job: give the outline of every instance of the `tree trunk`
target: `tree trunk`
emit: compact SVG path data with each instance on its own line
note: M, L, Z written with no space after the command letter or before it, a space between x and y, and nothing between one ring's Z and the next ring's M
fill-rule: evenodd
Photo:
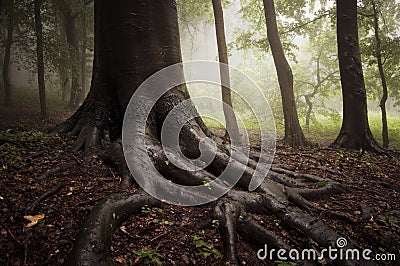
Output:
M42 0L35 0L34 3L35 25L36 37L36 45L37 59L38 77L39 97L40 101L41 119L44 120L48 118L46 99L45 83L44 66L43 38L42 27L42 23L41 10Z
M227 50L225 33L224 18L222 5L220 0L212 0L215 21L216 35L218 47L219 61L225 65L220 65L220 73L222 86L221 85L222 91L223 109L225 117L227 130L230 134L230 138L239 140L240 135L239 130L235 114L233 110L232 97L230 86L230 76L229 69L225 66L229 64L228 54Z
M7 38L5 44L5 48L3 66L2 72L3 76L5 98L4 99L4 105L7 106L11 106L12 104L11 91L10 70L9 70L11 58L11 49L13 41L14 23L14 1L12 0L10 4L10 7L8 11L7 26Z
M387 149L389 146L388 128L386 108L386 102L388 98L388 91L385 74L383 67L381 48L381 41L379 33L379 19L375 1L371 0L373 8L374 25L374 29L376 44L376 54L377 62L381 79L383 92L382 97L380 102L380 106L382 114L382 132L383 148Z
M82 25L83 29L82 30L82 48L80 61L81 63L81 92L80 99L84 99L85 96L87 92L86 84L87 74L87 66L86 62L87 58L87 30L87 23L86 10L84 10L82 16Z
M283 48L281 43L277 26L275 8L273 0L263 0L266 20L268 39L272 53L278 77L281 92L283 109L285 124L285 132L284 143L294 147L302 147L308 144L307 143L300 125L297 111L293 89L293 75L290 67L284 54Z
M67 9L63 11L65 23L66 35L67 42L69 46L70 62L72 76L71 74L71 94L69 104L69 108L74 108L78 107L82 100L81 96L82 96L81 89L79 81L80 77L79 72L79 42L76 29L76 20L71 8L70 9L70 4L66 4Z
M337 29L338 49L339 65L341 78L343 101L343 120L341 130L337 138L332 146L337 148L364 149L376 148L378 146L371 133L368 121L367 110L367 99L360 54L358 34L357 15L357 0L337 0Z

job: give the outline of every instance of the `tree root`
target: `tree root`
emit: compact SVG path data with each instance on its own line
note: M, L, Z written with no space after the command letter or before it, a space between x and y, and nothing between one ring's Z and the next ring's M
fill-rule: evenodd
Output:
M262 174L268 172L272 158L261 158L256 153L250 156L256 160L250 159L245 153L235 152L235 158L231 157L231 147L222 145L223 141L214 136L212 140L217 144L214 160L204 169L195 172L182 169L168 162L168 158L154 129L149 132L140 132L139 136L146 136L147 153L157 170L167 179L174 183L185 185L200 185L216 180L228 165L236 172L243 173L237 184L237 188L230 191L218 200L215 206L215 216L219 222L219 230L222 240L225 260L232 265L240 265L237 250L238 236L256 247L268 245L272 248L290 250L291 245L253 220L249 214L256 213L271 215L280 220L283 226L299 231L318 245L317 249L338 247L336 241L342 236L324 224L320 218L324 215L350 220L347 216L317 206L310 201L324 199L338 193L349 192L348 188L330 179L308 174L296 173L292 167L273 164L265 180L254 192L247 191L254 174ZM95 206L82 227L73 249L67 260L67 265L112 265L110 246L113 232L121 223L145 205L154 206L163 204L141 190L133 195L118 195L107 197ZM107 126L101 127L74 117L56 131L78 135L75 149L83 149L86 156L97 155L107 163L117 168L122 177L121 188L127 188L132 184L133 180L124 158L120 138L112 138ZM198 148L201 142L207 152L213 151L213 145L208 132L203 132L201 125L194 126L192 122L182 127L182 152L189 158L199 158L200 152ZM347 237L348 244L343 250L351 249L358 246ZM355 265L355 261L335 261L334 264ZM135 157L135 165L140 165L143 159ZM342 174L338 172L326 171L331 174ZM85 115L80 112L79 117ZM185 197L194 197L189 194Z
M132 195L114 195L109 197L97 204L87 218L76 241L73 250L64 265L113 265L110 248L112 240L112 235L115 229L119 227L123 221L146 205L151 207L162 204L151 196L143 192L139 192Z
M29 212L39 203L56 194L63 188L66 186L66 183L60 183L58 184L43 194L37 199L26 207L25 212Z
M44 173L37 177L38 180L44 180L58 173L65 171L74 167L78 165L78 162L75 160L71 160L64 163L54 167L44 172Z

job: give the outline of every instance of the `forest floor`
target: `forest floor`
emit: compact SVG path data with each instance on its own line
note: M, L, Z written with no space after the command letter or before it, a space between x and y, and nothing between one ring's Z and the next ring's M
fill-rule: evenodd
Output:
M87 162L81 160L81 154L72 152L70 148L74 141L61 136L48 137L44 132L52 124L36 123L37 119L16 109L13 114L0 112L0 222L0 265L58 265L62 263L71 249L83 220L97 202L108 195L121 192L118 187L120 179L116 171L95 158ZM358 242L364 248L372 249L376 253L396 254L397 262L387 262L382 265L400 265L400 160L366 152L360 157L359 151L334 150L327 147L323 142L318 148L297 150L278 145L275 159L276 163L291 165L297 172L314 174L336 180L348 186L353 192L331 196L328 200L313 202L315 204L343 214L351 219L325 217L324 213L320 213L318 217L341 234ZM213 209L211 205L204 207L182 207L166 205L162 208L144 208L114 231L112 251L115 263L121 265L142 265L149 260L153 266L160 262L164 265L225 265L220 254L222 247L216 224L210 217ZM308 247L309 238L294 229L288 229L276 218L265 215L254 215L253 218L270 230L283 237L296 248ZM257 250L240 240L238 248L242 265L294 265L289 263L260 261L257 257ZM41 176L47 170L67 162L77 162L76 166L53 175ZM344 173L339 175L325 171L324 166ZM61 114L54 119L53 123L57 123L69 115ZM138 188L134 187L122 193L132 193ZM54 192L39 200L47 192Z

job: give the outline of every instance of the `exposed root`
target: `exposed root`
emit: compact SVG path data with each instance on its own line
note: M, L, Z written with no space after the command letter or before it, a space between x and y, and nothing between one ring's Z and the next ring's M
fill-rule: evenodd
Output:
M54 167L44 172L44 173L37 177L38 180L44 180L56 174L70 169L78 165L78 162L75 160L71 160L64 163Z
M239 150L234 150L229 145L223 146L223 141L215 137L210 138L209 132L192 122L182 128L182 152L189 158L202 158L202 152L214 153L214 159L205 169L197 171L188 171L169 163L169 159L180 161L167 147L163 148L157 134L149 128L150 132L140 132L139 136L145 136L147 153L158 171L173 183L184 185L204 185L217 179L216 191L227 186L216 178L225 170L228 164L233 173L243 173L236 186L243 190L233 189L217 201L214 214L219 221L219 230L222 240L225 260L233 265L240 265L237 250L238 234L244 240L257 247L261 247L266 244L274 248L291 249L289 244L251 219L248 213L257 213L271 215L282 221L282 225L299 231L307 236L321 248L330 246L336 248L336 240L342 236L324 224L320 218L326 215L351 221L352 218L320 207L310 201L324 199L334 194L350 191L340 184L330 179L308 174L296 173L291 166L272 164L270 169L268 164L272 163L272 158L261 158L256 154L249 156ZM85 222L68 260L68 264L93 265L106 265L112 262L110 249L112 232L128 217L145 205L152 206L162 204L142 191L131 195L118 195L109 197L97 204ZM78 136L75 148L84 150L87 157L97 155L105 162L117 168L122 177L120 186L124 189L132 185L133 179L125 161L120 138L112 138L108 127L102 127L84 120L72 119L61 129ZM260 187L254 192L247 191L254 175L263 176L268 171L268 175ZM144 159L134 155L134 165L141 165ZM194 196L208 198L205 194L194 195L188 193L185 197L189 199ZM357 245L347 238L349 244L345 249L353 248ZM351 266L353 262L334 261ZM157 184L152 184L154 190L161 189ZM343 174L335 171L326 171L332 174ZM208 193L207 190L199 193Z
M96 205L86 220L76 241L73 249L65 264L66 265L112 265L112 260L110 247L114 230L120 226L122 222L144 206L154 206L162 204L151 196L143 192L139 192L132 195L117 195L111 196Z
M222 239L225 259L231 265L240 265L237 254L237 221L241 212L241 211L238 205L231 202L224 202L222 201L216 206L215 211L216 218L219 220L219 231Z
M25 212L29 212L39 203L56 194L63 188L66 186L66 183L60 183L58 184L43 194L37 199L26 207Z

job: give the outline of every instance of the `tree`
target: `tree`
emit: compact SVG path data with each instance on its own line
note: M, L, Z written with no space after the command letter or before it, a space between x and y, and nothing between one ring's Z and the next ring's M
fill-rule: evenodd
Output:
M296 96L297 94L299 115L305 117L305 128L309 129L311 119L315 118L314 111L322 114L331 116L337 113L333 110L329 110L326 105L326 101L332 99L332 97L338 95L340 89L338 84L340 83L336 44L332 43L332 39L335 38L335 33L329 19L316 21L308 27L309 42L301 52L308 52L294 69ZM300 100L304 97L304 102Z
M360 54L358 34L357 11L357 0L337 0L337 30L338 52L341 81L342 86L343 106L343 120L341 129L339 135L332 145L333 147L342 148L361 149L366 150L370 149L379 150L379 147L372 135L368 122L367 109L367 99Z
M11 92L10 71L9 71L11 56L11 48L13 43L14 23L14 10L15 8L13 0L7 2L6 10L7 14L7 37L5 42L5 46L3 66L2 70L4 87L4 104L9 107L12 103Z
M380 102L380 106L382 114L382 132L383 148L387 149L389 146L388 127L386 107L386 103L388 98L388 91L385 73L383 68L383 64L381 46L381 39L379 31L379 20L377 8L374 0L371 0L372 5L373 9L374 27L374 32L376 44L376 55L378 67L381 79L383 92L382 97Z
M68 46L69 58L69 62L68 67L70 70L71 85L70 98L69 102L68 107L74 109L79 106L84 96L83 90L80 83L82 67L81 61L80 55L79 46L79 36L77 28L77 18L80 13L75 13L75 8L73 8L79 4L74 1L67 1L63 0L61 1L57 1L56 3L62 16L64 25L66 39ZM83 8L82 13L86 12ZM81 70L80 71L79 66L81 66Z
M173 64L181 62L180 42L175 1L122 0L117 2L105 1L95 1L95 51L91 89L83 104L70 119L55 129L54 133L70 133L78 136L75 148L81 148L89 155L97 154L108 162L116 162L124 178L125 183L130 181L121 145L122 118L132 95L143 81L157 71ZM222 238L225 260L234 265L239 265L236 249L239 234L244 240L263 248L266 243L269 247L290 249L293 248L281 238L260 225L246 213L254 211L270 213L287 226L301 231L322 247L335 246L340 235L311 214L330 212L312 204L307 200L320 198L345 191L344 187L330 179L309 175L299 174L275 165L258 189L256 193L234 189L229 192L215 204L215 218L219 220L219 230ZM181 147L188 158L199 158L201 144L207 153L215 147L212 143L221 143L204 125L190 101L181 112L169 112L188 98L185 86L176 86L159 99L148 119L145 128L137 127L133 128L137 137L133 141L146 141L146 147L131 156L137 166L143 164L145 155L151 158L158 171L172 182L184 185L201 185L208 191L206 184L210 184L228 165L236 172L243 173L237 185L244 189L248 188L253 176L268 172L266 163L248 160L247 156L239 152L236 156L230 156L235 149L227 144L217 146L214 159L207 168L195 171L190 171L170 163L161 142L160 132L167 115L172 115L172 121L184 122L180 135ZM110 196L98 204L87 218L77 239L67 263L69 265L105 265L111 263L110 248L113 231L126 219L144 206L155 206L163 203L140 190L132 195L123 194ZM137 111L129 115L142 117L146 98L142 98L144 106L136 105ZM317 182L325 185L318 188L313 187L307 188L307 183L313 184ZM350 240L346 248L354 248L354 242ZM198 117L187 122L185 117ZM182 68L177 74L183 77ZM217 190L224 184L217 183ZM186 166L185 161L180 162Z
M43 33L41 11L42 0L35 0L34 3L35 26L36 40L37 62L38 76L39 95L40 101L41 119L43 120L47 119L48 113L47 115L46 95L45 84L45 80L43 46Z
M294 147L302 147L307 145L307 143L300 125L297 112L296 103L293 90L293 74L288 62L286 59L280 39L276 19L274 0L263 0L267 29L267 34L274 60L281 92L285 126L285 132L284 143L288 144Z
M223 11L222 5L220 0L212 0L215 22L216 34L218 47L219 61L224 65L220 65L220 72L222 83L223 84L230 84L230 78L229 69L223 66L229 65L228 53L226 43L225 31ZM238 126L235 114L233 110L232 99L232 95L229 86L221 86L222 92L222 99L224 103L223 108L224 113L226 122L226 126L228 130L232 134L229 138L239 139L240 135Z

